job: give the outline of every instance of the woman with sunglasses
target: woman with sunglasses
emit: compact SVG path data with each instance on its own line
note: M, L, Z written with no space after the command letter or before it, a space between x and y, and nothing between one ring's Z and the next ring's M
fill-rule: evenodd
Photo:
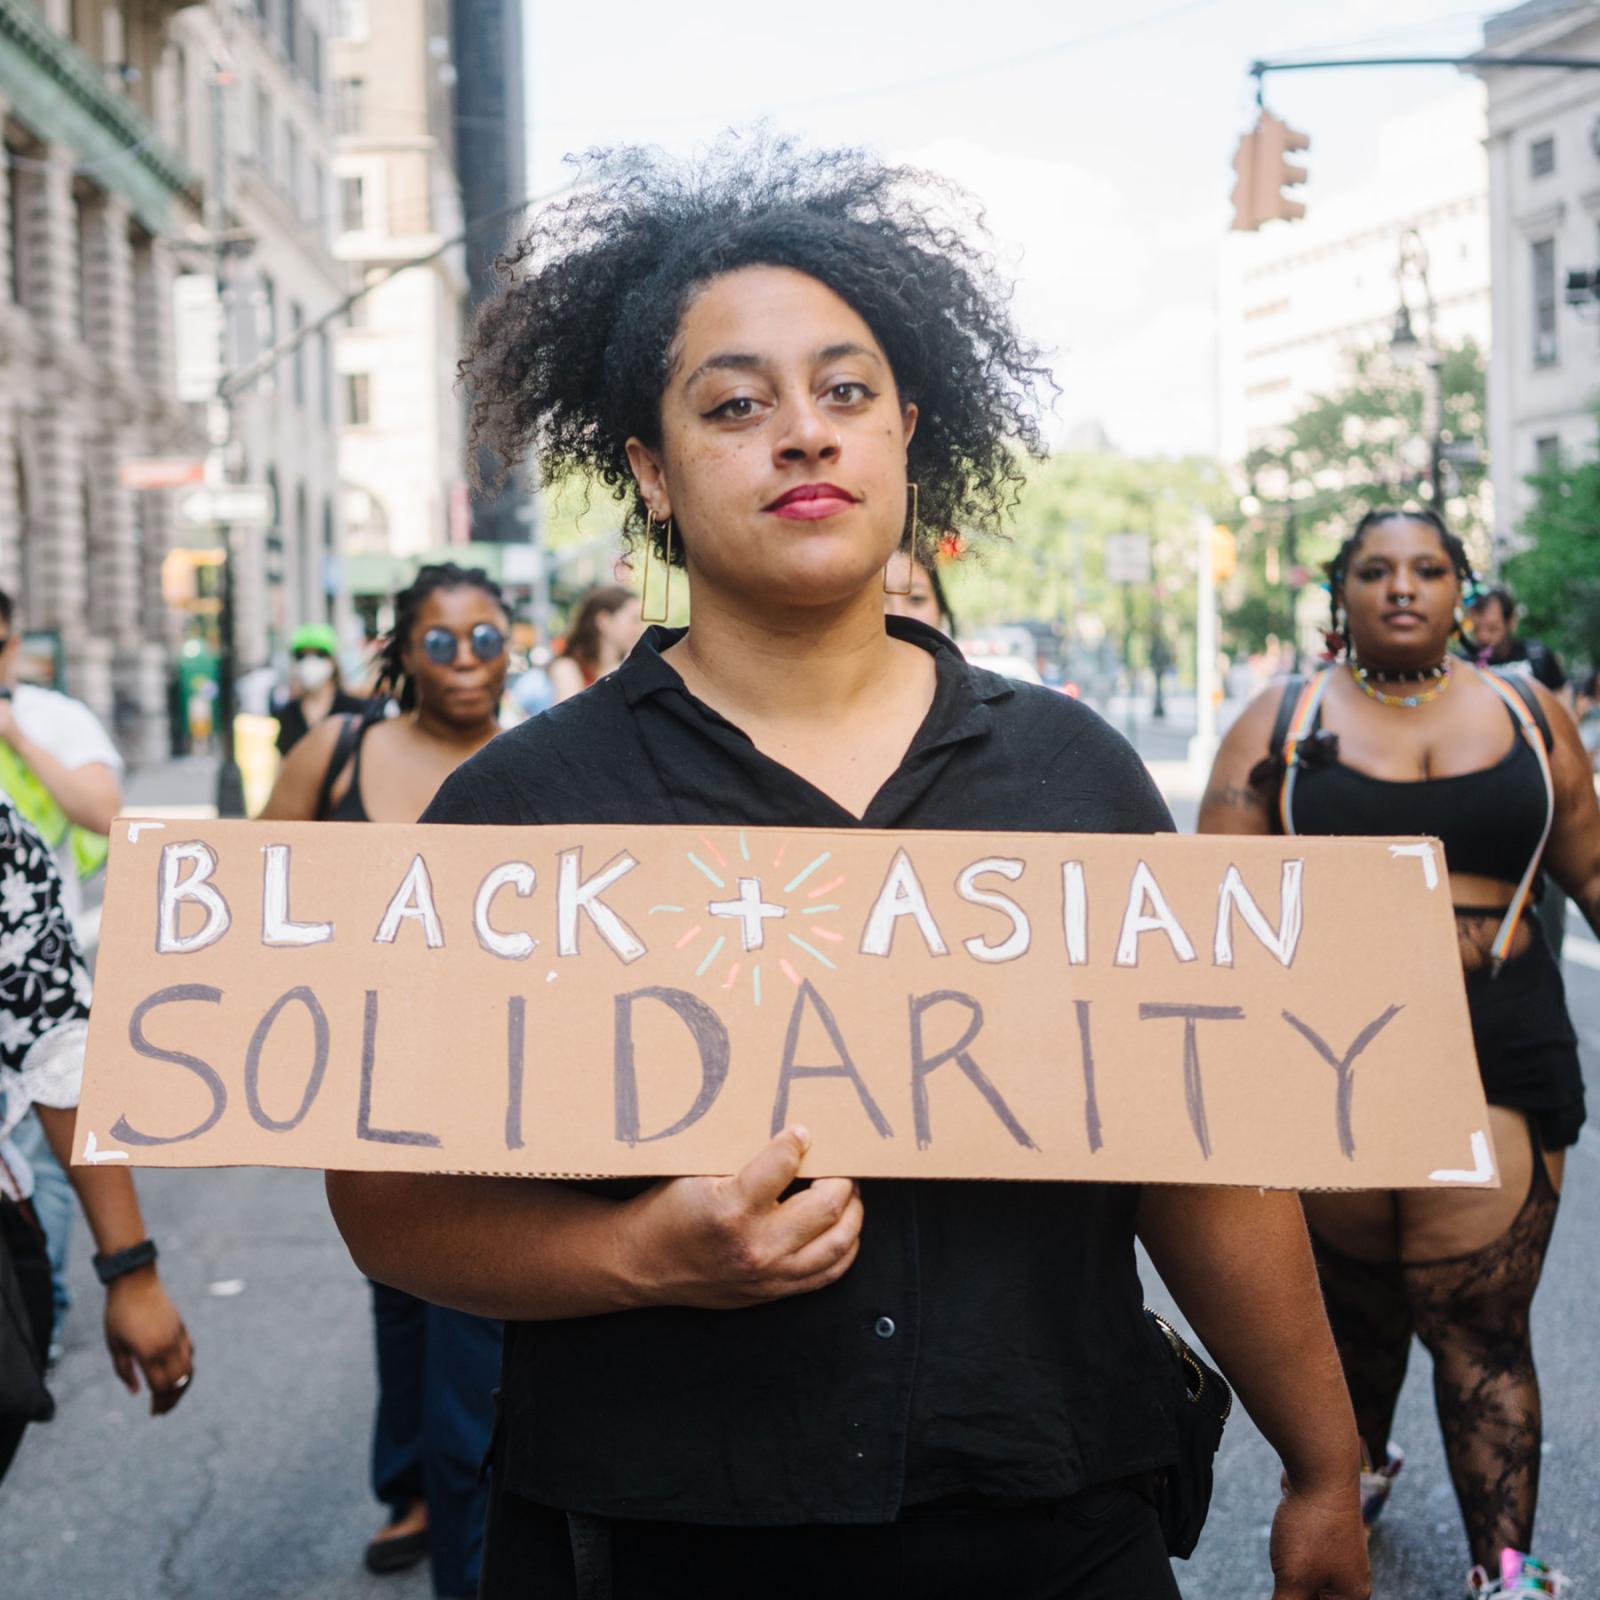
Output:
M395 622L382 647L373 708L361 717L332 717L304 738L287 759L263 814L263 819L415 822L449 773L498 733L497 714L506 679L508 621L498 588L484 572L448 563L422 567L413 583L395 597ZM492 1392L499 1374L500 1323L430 1304L385 1284L372 1282L379 1383L371 1470L375 1496L389 1508L389 1521L366 1547L366 1566L375 1573L400 1571L431 1555L435 1593L441 1597L476 1594L485 1504L478 1473L492 1430ZM385 717L381 709L392 696L400 715Z

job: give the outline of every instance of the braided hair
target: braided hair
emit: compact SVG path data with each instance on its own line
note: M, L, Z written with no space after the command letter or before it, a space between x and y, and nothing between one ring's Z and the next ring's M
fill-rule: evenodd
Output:
M394 595L394 625L383 639L379 654L374 696L380 702L386 697L395 698L402 712L414 709L417 702L415 682L406 669L404 661L418 613L424 601L434 593L468 587L480 589L504 610L504 600L499 585L481 568L464 568L453 562L423 565L410 585Z
M1391 520L1411 520L1425 523L1436 532L1461 585L1464 599L1469 599L1478 581L1463 541L1450 531L1438 513L1430 508L1378 507L1365 514L1325 568L1329 588L1332 628L1331 637L1342 639L1346 656L1351 653L1347 614L1341 602L1342 592L1347 575L1365 535L1375 526Z

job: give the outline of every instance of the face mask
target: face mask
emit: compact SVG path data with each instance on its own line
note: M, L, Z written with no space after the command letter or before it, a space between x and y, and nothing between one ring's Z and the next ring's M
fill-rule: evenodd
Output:
M325 656L311 656L302 659L296 663L296 671L299 683L305 690L314 691L326 685L332 677L334 670L334 663Z

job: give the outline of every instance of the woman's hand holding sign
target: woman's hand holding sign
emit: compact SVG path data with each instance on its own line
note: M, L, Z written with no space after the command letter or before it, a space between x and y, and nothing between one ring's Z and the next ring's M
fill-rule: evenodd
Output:
M821 1289L847 1272L859 1250L864 1205L854 1180L823 1177L787 1197L811 1139L805 1128L794 1127L779 1134L736 1175L721 1178L699 1177L666 1180L617 1209L617 1253L640 1305L691 1306L706 1309L736 1309Z

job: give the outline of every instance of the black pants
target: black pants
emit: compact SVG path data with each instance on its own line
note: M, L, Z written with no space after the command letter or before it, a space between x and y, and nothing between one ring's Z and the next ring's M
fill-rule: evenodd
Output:
M579 1590L575 1569L572 1537L565 1514L492 1488L480 1600L710 1600L818 1600L885 1600L885 1596L913 1596L925 1600L1177 1600L1178 1592L1150 1501L1127 1486L1115 1485L1043 1507L908 1513L895 1524L858 1526L819 1525L779 1528L729 1528L653 1522L611 1521L601 1526L602 1542L609 1542L610 1589Z
M47 1349L54 1317L49 1262L44 1242L31 1213L7 1201L0 1201L0 1250L9 1250L16 1271L36 1350L42 1354ZM4 1477L19 1446L26 1426L25 1422L0 1419L0 1480Z

